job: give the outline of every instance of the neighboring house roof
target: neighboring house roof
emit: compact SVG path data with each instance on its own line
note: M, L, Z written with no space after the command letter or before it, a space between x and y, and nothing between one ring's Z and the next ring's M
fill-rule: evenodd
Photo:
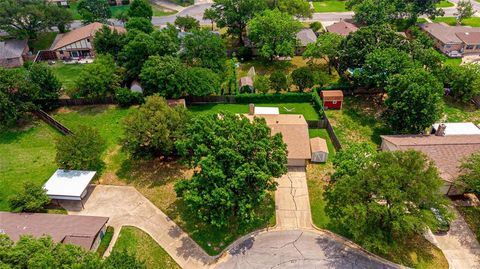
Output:
M339 34L343 36L347 36L351 33L357 31L359 28L353 24L345 21L339 21L341 22L337 22L331 25L326 27L327 32L331 32Z
M470 122L462 122L458 123L442 123L445 127L444 134L445 136L454 135L480 135L480 130L474 123ZM432 127L434 130L438 130L439 124L433 124Z
M289 159L311 159L310 142L308 130L308 125L303 115L289 114L280 114L276 115L246 115L247 118L252 119L255 117L260 117L265 119L273 134L282 133L283 141L287 144L288 156Z
M104 24L97 22L89 24L66 33L58 36L58 37L51 46L51 50L56 50L63 47L68 45L90 37L94 36L96 32L103 28ZM121 33L126 32L126 28L114 26L107 25L110 29L115 30Z
M318 137L314 137L316 138L311 138L310 141L311 152L313 153L318 152L323 152L328 153L328 147L325 139Z
M27 40L20 40L10 39L12 40L8 40L0 42L0 59L9 59L21 57L24 51L27 46Z
M81 216L54 214L32 213L20 213L0 212L0 230L7 235L15 242L23 235L29 235L36 237L47 235L51 237L53 241L57 242L74 244L82 247L87 250L90 250L98 233L108 221L108 217Z
M425 31L431 34L435 38L441 41L442 43L447 44L456 43L460 43L464 42L462 38L469 41L474 40L479 40L479 44L480 42L478 34L473 33L480 33L480 28L471 27L463 26L451 26L444 23L426 23L419 26Z
M315 33L312 29L303 29L297 33L296 36L299 41L301 46L304 47L311 43L315 43L317 41L317 37Z
M421 151L434 161L439 171L442 178L447 181L452 182L458 177L459 173L458 167L461 161L465 158L476 152L480 151L480 135L460 135L446 136L424 135L389 135L385 136L380 136L383 140L395 146L397 150L406 150L411 149Z
M344 95L343 97L343 92L340 90L324 90L326 91L321 91L321 95L324 101L343 101Z
M47 195L52 199L77 200L81 200L81 197L96 173L95 171L90 171L68 170L58 169L50 178L45 184L44 187L47 191Z
M253 87L254 84L252 78L251 78L247 76L248 77L244 77L240 78L239 86L241 87L248 86Z
M480 32L465 32L463 33L458 33L456 34L458 38L467 44L480 44Z

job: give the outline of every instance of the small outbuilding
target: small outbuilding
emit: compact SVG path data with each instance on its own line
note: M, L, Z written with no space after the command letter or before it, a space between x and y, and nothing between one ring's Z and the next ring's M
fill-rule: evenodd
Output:
M321 96L323 101L323 105L325 109L341 109L342 107L344 98L343 93L341 90L329 90L327 91L321 91Z
M253 79L250 77L247 76L245 77L240 78L239 85L239 89L241 93L254 93L254 86Z
M311 161L313 162L320 163L324 163L327 161L329 152L326 140L319 137L315 137L310 139L311 155Z
M86 196L87 192L87 188L90 183L94 177L96 173L95 171L91 171L69 170L58 169L50 178L45 184L44 186L50 199L55 200L60 200L81 201Z
M143 89L139 81L138 80L134 80L131 84L130 88L131 92L142 93L143 95Z

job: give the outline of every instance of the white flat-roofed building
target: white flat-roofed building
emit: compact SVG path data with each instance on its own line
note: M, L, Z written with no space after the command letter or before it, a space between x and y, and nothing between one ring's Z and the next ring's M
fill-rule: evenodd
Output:
M444 132L443 136L458 135L480 135L480 129L474 123L470 122L462 122L458 123L448 123L434 124L432 125L433 131L434 133L438 131L439 130L439 126L441 126L442 131Z
M278 107L259 107L255 106L254 109L254 114L257 115L276 115L280 114L279 109Z
M65 200L80 201L86 196L87 192L87 188L90 183L94 177L96 173L95 171L91 171L69 170L58 169L50 178L45 184L44 186L50 199L61 200Z

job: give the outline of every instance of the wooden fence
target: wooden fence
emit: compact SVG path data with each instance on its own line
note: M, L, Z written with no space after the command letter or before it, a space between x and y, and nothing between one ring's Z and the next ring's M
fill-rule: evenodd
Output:
M329 136L336 151L340 151L342 148L342 146L337 136L336 135L334 130L330 122L329 121L328 117L324 114L325 128L326 129Z
M97 98L77 98L73 99L67 98L63 98L59 99L59 105L62 106L78 106L87 105L108 104L117 104L112 96L107 96L109 97Z
M42 110L37 110L33 112L37 117L38 117L51 126L56 129L63 134L66 135L72 134L71 130L66 127L52 117L48 114Z

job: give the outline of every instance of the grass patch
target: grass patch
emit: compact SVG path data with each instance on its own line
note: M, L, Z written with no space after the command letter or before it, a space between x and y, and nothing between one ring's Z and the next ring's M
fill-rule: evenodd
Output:
M309 103L282 103L270 104L256 103L255 105L259 107L278 107L281 114L303 114L306 120L318 120L319 116L314 107ZM188 108L191 112L196 113L204 113L213 112L228 111L234 113L240 113L244 114L248 113L249 109L249 104L207 104L205 105L199 105L191 106Z
M474 104L470 103L465 104L457 101L450 97L446 97L445 100L445 113L447 122L472 122L476 124L480 124L480 110L478 110Z
M108 226L104 235L96 251L97 254L101 257L103 257L104 254L107 249L108 248L113 237L114 232L114 228L112 226Z
M172 257L151 238L148 234L137 228L129 226L122 227L118 238L113 248L112 252L122 251L126 251L136 256L138 260L143 261L148 269L158 268L169 269L180 269L179 265L174 261Z
M461 24L465 26L480 27L480 17L473 17L469 18L463 19ZM448 24L452 26L455 26L456 24L456 18L454 17L438 17L434 19L433 22L443 22Z
M28 42L28 47L29 45L30 50L32 50L34 54L39 51L41 50L45 50L49 49L53 42L57 34L56 32L42 32L44 33L39 33L37 39L33 40L30 39Z
M286 74L290 74L294 70L300 67L303 67L307 65L307 61L300 56L294 56L291 61L283 61L279 60L273 61L268 61L261 59L256 59L248 61L241 63L239 68L237 71L237 77L240 78L246 76L251 67L254 67L257 75L271 75L275 71L281 71Z
M391 133L390 129L384 122L381 117L384 107L380 96L354 96L356 97L347 96L345 98L342 110L326 110L325 112L331 123L339 140L344 147L356 143L367 142L375 146L379 146L381 143L380 135L386 135Z
M453 7L454 5L454 4L446 0L442 0L435 5L438 8L442 8Z
M156 17L160 17L173 15L177 13L176 11L170 10L157 5L152 3L153 16Z
M317 12L344 12L348 11L346 7L346 1L315 1L314 3L313 1L314 11Z
M61 62L57 62L56 64L51 66L51 68L53 72L60 81L62 84L64 90L68 92L74 89L75 89L75 82L80 71L84 68L84 64L65 64Z
M327 163L323 164L314 164L312 163L307 166L307 182L310 202L312 218L314 225L320 228L332 230L336 230L330 226L330 219L325 213L324 209L325 209L326 202L324 199L324 192L329 180L329 174L333 172L333 166L332 168L331 158Z
M478 241L480 242L480 207L466 206L458 206L457 208L465 220L469 227L475 234Z

